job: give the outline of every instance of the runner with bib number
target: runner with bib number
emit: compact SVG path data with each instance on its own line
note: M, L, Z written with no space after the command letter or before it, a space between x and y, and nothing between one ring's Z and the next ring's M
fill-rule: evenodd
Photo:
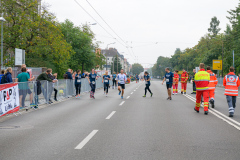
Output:
M121 95L122 100L123 98L125 86L125 82L126 84L127 79L126 75L123 73L124 71L125 70L121 69L121 73L119 74L118 75L116 81L117 79L118 85L119 95Z
M97 74L96 74L94 69L92 69L91 72L88 77L88 80L91 88L90 97L91 98L95 99L94 95L96 86Z
M169 68L167 68L165 69L166 73L165 76L162 83L162 86L164 82L166 79L166 84L168 93L168 97L167 100L172 100L171 94L171 90L174 76L175 75L171 72L170 72Z
M76 75L75 76L75 82L76 94L76 98L80 98L81 86L81 78L83 78L85 77L81 75L81 72L82 71L78 70Z
M147 89L150 93L152 98L153 93L151 91L149 87L150 87L150 77L148 72L146 70L144 74L145 83L146 87L145 88L145 93L143 97L146 97L147 91Z
M111 80L110 76L108 75L108 71L106 71L104 77L103 75L102 83L104 83L104 95L105 93L107 98L109 85L109 80Z

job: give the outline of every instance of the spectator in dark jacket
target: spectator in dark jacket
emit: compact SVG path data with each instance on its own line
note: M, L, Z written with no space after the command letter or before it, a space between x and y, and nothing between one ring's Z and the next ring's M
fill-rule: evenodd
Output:
M71 71L73 70L69 69L68 68L68 72L65 73L68 75L68 79L73 79Z
M7 83L12 83L13 82L12 79L12 68L10 67L6 69L8 70L5 71L6 79Z

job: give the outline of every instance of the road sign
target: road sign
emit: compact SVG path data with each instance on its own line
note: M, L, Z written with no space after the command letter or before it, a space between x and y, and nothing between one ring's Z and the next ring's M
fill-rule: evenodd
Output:
M213 70L222 70L222 60L213 60Z
M182 74L183 72L184 71L179 71L178 74Z

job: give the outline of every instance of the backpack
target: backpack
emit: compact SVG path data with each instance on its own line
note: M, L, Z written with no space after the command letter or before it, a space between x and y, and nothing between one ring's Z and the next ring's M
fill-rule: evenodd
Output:
M64 74L63 77L64 79L68 79L68 74Z
M8 75L4 74L1 79L1 84L3 84L7 83L7 76Z

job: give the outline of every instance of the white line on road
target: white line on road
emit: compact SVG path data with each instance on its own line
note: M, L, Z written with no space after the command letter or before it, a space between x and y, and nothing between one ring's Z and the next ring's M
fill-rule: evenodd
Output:
M209 112L216 116L217 117L228 123L230 125L234 127L239 130L240 130L240 123L228 117L222 113L212 108L209 108ZM193 98L193 97L189 95L185 95L185 97L186 97L194 102L196 102L196 98ZM201 107L204 107L202 103Z
M82 149L89 141L98 131L99 130L93 130L82 142L78 145L77 145L75 149Z
M133 94L133 93L134 92L130 93Z
M129 99L131 97L129 96L125 99Z
M106 119L110 119L116 112L117 111L112 111L114 112L110 112L112 113L107 117L106 118Z
M135 89L134 91L136 91Z
M124 104L126 102L124 101L119 104L120 106Z

